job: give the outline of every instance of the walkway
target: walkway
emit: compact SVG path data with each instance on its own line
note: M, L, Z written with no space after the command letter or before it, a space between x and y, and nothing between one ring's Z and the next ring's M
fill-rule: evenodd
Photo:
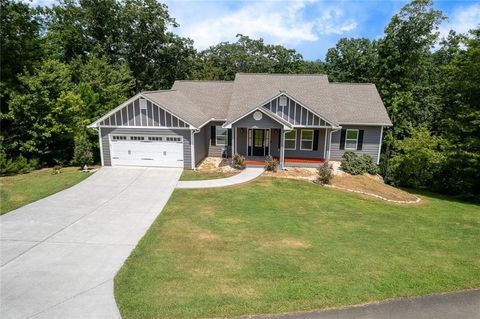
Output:
M187 189L200 188L210 188L230 186L247 182L256 178L264 172L264 168L251 167L247 167L240 173L230 177L226 178L208 180L188 181L179 181L177 184L177 188Z
M322 311L302 312L278 315L260 316L247 316L251 319L357 319L445 319L480 319L480 290L469 290L467 291L455 292L419 297L396 299L384 302Z
M0 217L1 228L0 309L0 318L68 318L73 319L98 318L107 319L120 317L113 293L113 278L133 249L160 212L169 198L183 169L105 167L82 182L68 189L8 213Z

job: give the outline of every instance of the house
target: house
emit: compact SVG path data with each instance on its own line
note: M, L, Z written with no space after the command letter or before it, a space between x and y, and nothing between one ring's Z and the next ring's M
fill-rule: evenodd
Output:
M359 154L369 154L378 164L384 126L392 125L374 84L330 83L326 75L260 74L238 73L233 81L176 81L170 90L151 91L139 93L103 116L89 126L98 129L102 165L108 166L123 165L195 168L206 156L230 157L234 154L240 154L251 160L261 160L268 154L279 159L281 167L303 165L316 165L324 160L340 160L345 151L350 150Z

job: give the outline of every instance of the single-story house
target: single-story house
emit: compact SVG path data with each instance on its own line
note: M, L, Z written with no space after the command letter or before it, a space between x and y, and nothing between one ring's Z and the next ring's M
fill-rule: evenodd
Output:
M373 84L342 83L330 83L326 75L260 74L238 73L233 81L176 81L170 90L164 90L141 92L101 117L88 127L98 128L102 165L109 166L121 165L195 168L206 156L230 157L234 154L242 154L249 160L263 160L265 156L270 155L278 159L282 168L286 166L317 165L323 160L340 160L345 151L350 150L359 154L369 154L378 164L382 140L383 128L392 124L376 88Z

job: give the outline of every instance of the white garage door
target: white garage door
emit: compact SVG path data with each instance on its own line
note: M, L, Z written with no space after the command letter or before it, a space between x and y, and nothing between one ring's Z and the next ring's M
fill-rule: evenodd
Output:
M184 167L183 148L183 142L181 137L167 136L130 135L122 135L116 134L110 136L110 144L111 160L112 166L120 165L135 166L177 167Z

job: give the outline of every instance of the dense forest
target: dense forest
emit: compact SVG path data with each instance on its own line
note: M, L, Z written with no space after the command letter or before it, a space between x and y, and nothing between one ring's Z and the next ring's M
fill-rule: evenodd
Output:
M170 31L178 26L165 5L155 0L64 0L49 8L34 8L25 3L8 0L1 0L1 34L1 137L0 162L2 174L24 172L34 167L72 164L84 153L98 154L98 140L95 132L85 126L138 91L169 88L175 79L232 80L237 72L306 73L326 73L333 82L375 82L394 125L386 130L382 149L381 172L387 182L396 185L430 190L476 200L480 198L480 27L463 35L451 30L447 38L439 38L438 27L446 17L434 7L431 0L413 0L392 17L381 38L373 41L365 38L343 38L328 52L324 61L306 61L298 52L280 45L274 45L239 34L235 43L223 42L198 53L191 39L181 37Z

